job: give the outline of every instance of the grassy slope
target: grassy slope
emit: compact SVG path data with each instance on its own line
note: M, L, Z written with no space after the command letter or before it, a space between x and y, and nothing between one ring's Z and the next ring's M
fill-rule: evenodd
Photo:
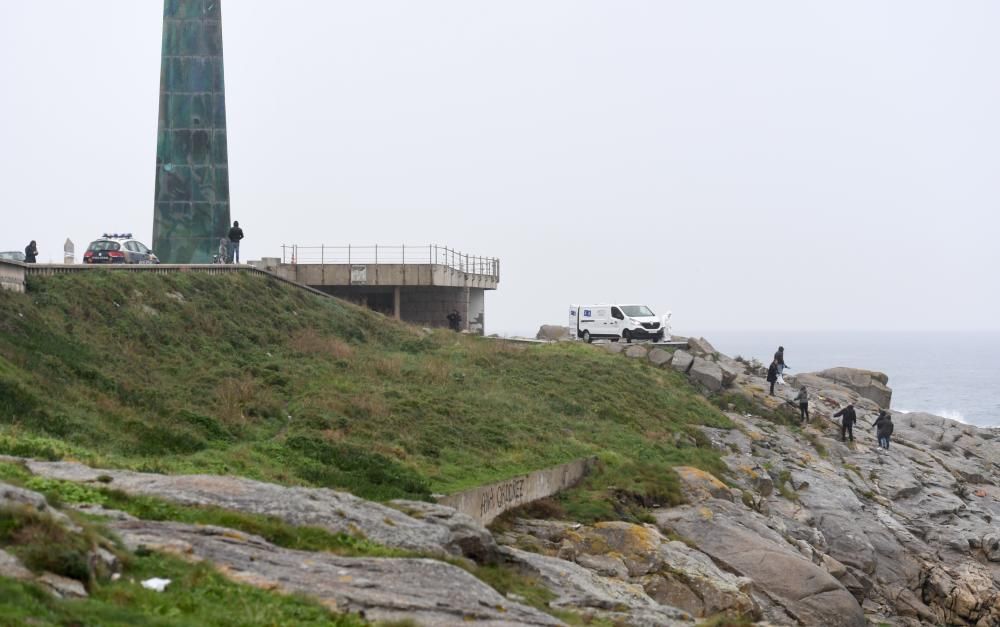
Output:
M158 471L238 474L277 482L345 488L368 498L427 498L431 492L448 492L596 453L605 461L602 472L579 493L588 501L612 485L660 501L672 492L670 465L683 462L719 471L718 458L698 436L693 424L728 425L725 417L691 390L682 377L578 344L524 348L440 331L431 335L346 304L251 276L155 275L108 272L33 279L25 296L0 291L0 453L55 458L73 457L95 464Z
M338 616L314 602L303 598L279 595L248 586L232 583L206 565L191 565L172 558L147 554L132 560L123 579L118 582L91 585L91 598L84 600L58 600L35 586L0 578L0 625L99 625L103 627L147 625L162 627L180 627L194 625L230 626L239 625L270 627L282 625L312 625L330 627L360 627L369 623L350 615ZM138 582L154 577L167 578L173 580L165 593L144 590Z

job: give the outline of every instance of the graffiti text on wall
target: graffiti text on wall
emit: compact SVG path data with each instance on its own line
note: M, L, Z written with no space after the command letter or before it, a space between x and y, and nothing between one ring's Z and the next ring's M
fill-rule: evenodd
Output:
M512 505L521 501L524 497L524 489L527 478L516 478L483 491L481 498L481 515L485 516L490 513L496 511L504 511Z

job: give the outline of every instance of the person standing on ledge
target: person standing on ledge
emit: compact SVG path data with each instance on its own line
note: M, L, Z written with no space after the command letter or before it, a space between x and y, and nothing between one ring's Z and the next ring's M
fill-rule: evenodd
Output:
M36 241L32 240L29 244L24 250L25 258L25 263L35 264L37 261L38 251Z
M841 440L842 442L846 441L845 436L849 436L850 441L853 442L853 426L857 420L856 412L853 404L849 404L838 412L834 414L834 418L841 417Z
M779 375L779 368L776 360L772 361L768 369L766 379L770 385L770 390L769 392L771 396L774 396L774 387Z
M889 450L889 441L894 429L891 417L886 410L881 410L879 415L873 425L876 429L876 433L878 440L878 447L887 451Z
M801 422L804 423L809 420L808 403L808 393L806 387L802 385L796 399L797 400L801 415Z
M228 262L239 264L240 262L239 256L240 246L240 242L244 237L243 231L240 227L238 221L234 221L233 226L229 231L228 235L229 243L229 255Z
M780 345L774 356L774 360L778 367L777 377L776 379L779 384L784 385L783 372L787 367L784 358L784 347Z

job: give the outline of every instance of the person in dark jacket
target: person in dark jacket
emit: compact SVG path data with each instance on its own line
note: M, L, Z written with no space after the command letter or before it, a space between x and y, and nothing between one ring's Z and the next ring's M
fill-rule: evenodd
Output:
M806 387L802 385L796 399L797 400L801 415L801 422L805 423L809 420L808 403L808 393Z
M234 221L233 226L229 231L228 235L229 243L229 255L228 262L237 264L240 262L239 257L240 243L244 236L243 230L240 227L238 221Z
M37 262L38 251L36 241L32 240L26 248L24 252L25 256L25 263L29 263L33 264Z
M888 451L890 438L893 432L894 428L891 417L885 410L881 410L879 415L874 424L878 441L878 447Z
M834 418L841 417L841 438L842 442L846 441L845 435L849 437L850 441L853 442L853 427L857 420L857 416L853 404L849 404L838 412L834 414Z
M772 361L768 369L766 379L770 384L770 395L773 396L775 384L777 380L779 372L779 367L776 361Z
M784 359L784 346L779 346L777 351L774 356L774 360L778 368L777 381L784 386L783 373L787 366Z
M460 324L462 320L462 317L457 310L453 310L450 314L447 315L447 319L449 324L449 328L454 331L459 332L461 329Z

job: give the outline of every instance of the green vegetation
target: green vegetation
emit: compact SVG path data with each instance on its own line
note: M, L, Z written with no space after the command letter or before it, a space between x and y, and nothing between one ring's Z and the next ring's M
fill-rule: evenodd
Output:
M841 465L846 469L855 473L860 480L864 481L864 477L861 468L857 465L845 462Z
M174 559L145 552L133 556L118 546L99 525L83 515L68 510L71 525L51 502L44 512L28 507L0 507L0 548L16 557L35 574L49 572L83 583L89 595L88 599L60 601L32 583L17 582L0 577L0 625L69 625L334 625L340 627L360 626L367 623L353 617L335 615L317 603L301 598L278 595L228 581L207 565L193 565ZM68 483L49 482L48 492L67 499L76 498L88 501L105 496L102 492ZM0 464L0 479L14 484L36 484L42 480L25 476L24 469L12 464ZM145 590L137 583L154 576L173 580L164 594ZM121 567L100 559L94 559L94 550L98 547L115 556ZM112 577L112 569L121 569L120 578ZM307 537L320 530L301 530Z
M817 434L813 432L803 430L802 432L804 436L810 443L817 452L821 458L828 458L829 454L828 450L822 442Z
M118 582L95 585L90 588L91 597L84 600L58 600L33 585L0 578L0 624L52 626L79 625L100 625L104 627L129 627L139 625L155 625L159 627L196 625L233 626L321 625L325 627L359 627L368 623L353 616L337 616L318 604L300 597L279 595L248 586L232 583L213 571L209 565L190 565L175 559L156 555L147 555L130 560L126 573ZM138 582L152 577L168 578L173 581L163 593L145 590Z
M791 485L791 473L787 470L781 470L775 483L778 490L781 495L788 500L793 501L799 500L799 497L797 493Z
M582 518L641 517L643 505L676 503L678 495L671 465L688 464L721 474L720 458L700 435L697 425L732 426L718 410L694 393L681 375L571 344L527 347L440 331L428 335L365 310L257 277L102 272L31 279L27 295L0 292L0 453L49 459L75 458L93 465L172 473L199 472L242 475L267 481L344 489L370 499L427 499L432 492L449 492L594 454L601 458L600 468L579 490L564 496L567 511Z
M745 415L758 416L775 424L792 428L800 427L801 421L798 411L789 404L784 404L772 409L768 409L757 403L751 398L743 394L732 392L725 392L713 396L710 401L724 411L730 411L730 405L733 411Z
M89 585L105 573L96 572L88 561L88 554L92 546L98 544L95 534L89 530L79 533L71 533L47 514L41 513L25 508L0 508L0 546L20 559L26 567L37 573L48 571L58 575L78 580Z

